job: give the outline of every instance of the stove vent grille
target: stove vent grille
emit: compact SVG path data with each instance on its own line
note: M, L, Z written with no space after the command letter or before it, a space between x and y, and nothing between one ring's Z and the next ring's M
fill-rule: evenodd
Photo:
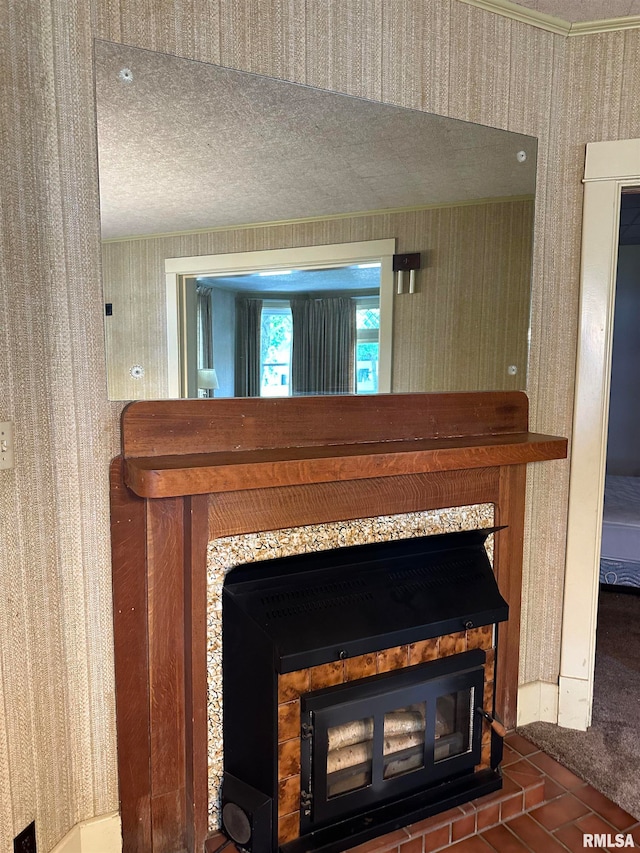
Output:
M484 544L492 529L482 529L348 547L243 565L227 573L223 593L223 622L227 636L236 623L241 634L253 630L259 644L270 645L278 672L288 672L345 658L505 620L509 609L499 592Z

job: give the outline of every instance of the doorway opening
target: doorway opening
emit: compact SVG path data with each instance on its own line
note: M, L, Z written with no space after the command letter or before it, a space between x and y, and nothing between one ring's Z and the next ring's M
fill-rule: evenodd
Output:
M581 298L571 458L563 616L557 719L560 726L584 731L591 725L595 663L595 648L599 583L612 349L614 305L621 195L623 189L640 185L640 139L587 144L585 167L582 248Z
M640 395L636 392L640 385L640 339L637 332L640 319L640 192L636 187L622 190L617 264L608 430L600 569L600 587L612 592L635 590L640 593L640 450L637 439L640 422Z
M640 814L640 786L636 769L640 763L640 722L637 715L640 681L636 652L640 641L640 595L621 592L638 590L627 581L640 577L640 502L635 494L640 472L640 454L637 450L636 382L640 377L640 346L637 342L637 327L640 314L640 265L632 227L640 208L634 209L640 200L626 188L633 182L619 178L606 180L590 174L588 157L585 201L580 345L572 459L564 625L560 683L558 725L535 721L522 730L535 744L632 815ZM610 168L616 158L595 161Z

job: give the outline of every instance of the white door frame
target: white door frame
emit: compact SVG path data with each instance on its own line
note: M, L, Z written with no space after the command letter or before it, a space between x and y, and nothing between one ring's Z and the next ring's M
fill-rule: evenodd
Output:
M595 660L595 647L606 455L621 191L624 187L640 185L640 139L587 144L584 184L580 317L571 457L566 563L558 706L558 725L585 731L591 722Z

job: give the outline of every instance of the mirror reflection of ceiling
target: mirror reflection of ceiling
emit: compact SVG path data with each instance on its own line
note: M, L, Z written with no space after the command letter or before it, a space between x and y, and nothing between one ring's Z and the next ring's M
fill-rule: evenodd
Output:
M535 193L536 140L531 137L320 90L121 45L96 42L96 83L102 235L104 240L379 210L388 210ZM517 156L521 150L528 155L523 163Z
M325 293L378 293L380 285L380 263L368 263L335 268L288 270L280 270L234 275L198 276L196 280L199 285L229 290L235 293L269 294L271 298L278 298L277 294L284 294L288 297L293 294L313 292L314 294Z

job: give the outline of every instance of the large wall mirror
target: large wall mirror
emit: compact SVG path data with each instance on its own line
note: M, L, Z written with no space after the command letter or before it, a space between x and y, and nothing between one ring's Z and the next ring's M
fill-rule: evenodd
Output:
M531 137L98 40L96 44L96 88L107 364L110 400L125 400L188 396L225 396L523 389L526 385L537 141ZM420 267L412 274L393 273L393 255L420 254Z

